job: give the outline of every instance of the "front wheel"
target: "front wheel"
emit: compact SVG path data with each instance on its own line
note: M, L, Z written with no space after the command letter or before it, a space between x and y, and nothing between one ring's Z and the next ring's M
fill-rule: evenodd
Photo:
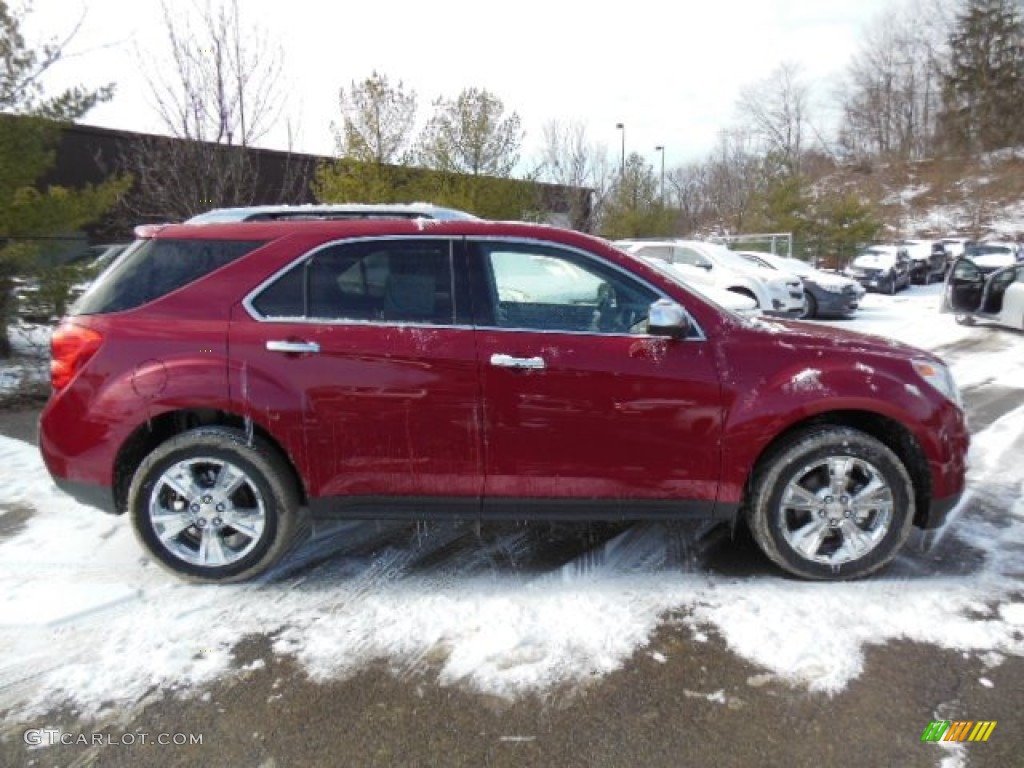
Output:
M802 312L799 316L802 319L810 319L816 317L817 313L817 303L813 295L809 293L805 293L805 303Z
M909 535L915 511L914 492L908 472L894 452L872 436L850 427L822 426L797 433L772 451L760 464L754 476L747 516L754 538L770 560L792 574L808 579L833 580L860 578L879 570L893 559Z
M128 506L137 538L160 565L188 580L211 582L233 582L251 578L267 570L285 554L304 527L305 513L301 510L294 478L283 458L273 447L258 437L248 440L242 431L223 427L202 427L179 434L157 447L138 467L129 490Z

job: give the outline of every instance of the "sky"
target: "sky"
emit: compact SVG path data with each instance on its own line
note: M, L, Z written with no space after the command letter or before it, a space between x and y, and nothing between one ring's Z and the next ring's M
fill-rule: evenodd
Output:
M640 0L612 5L578 0L522 0L516 7L457 1L365 3L310 0L239 0L244 23L258 23L283 51L282 83L294 149L325 155L335 150L331 122L338 118L337 89L366 78L374 69L418 92L420 122L427 120L433 100L472 86L490 89L521 117L526 134L522 149L526 162L539 154L543 124L552 119L584 122L590 141L606 144L611 158L618 159L624 137L626 153L638 152L656 167L661 160L654 146L664 145L667 167L701 159L713 146L719 132L736 120L736 102L741 86L765 79L783 61L799 61L820 100L824 103L862 40L864 29L886 9L905 5L909 0L719 0L703 3L669 3ZM161 132L145 73L164 72L167 37L159 0L36 0L25 30L33 42L66 35L82 17L81 28L68 49L73 55L55 67L46 83L53 91L67 84L116 82L116 98L90 113L82 122L114 128ZM288 135L284 120L261 144L286 150ZM168 1L175 13L186 13L193 4L188 0Z

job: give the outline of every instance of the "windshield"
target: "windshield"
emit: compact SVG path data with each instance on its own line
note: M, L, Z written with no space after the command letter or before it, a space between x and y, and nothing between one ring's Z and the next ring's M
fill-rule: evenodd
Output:
M752 269L766 269L763 266L751 263L748 259L722 246L711 244L703 244L709 253L717 260L726 266L736 270L745 271L749 271Z
M966 256L970 257L986 255L1012 255L1012 250L1010 246L997 244L980 244L967 247L965 254Z

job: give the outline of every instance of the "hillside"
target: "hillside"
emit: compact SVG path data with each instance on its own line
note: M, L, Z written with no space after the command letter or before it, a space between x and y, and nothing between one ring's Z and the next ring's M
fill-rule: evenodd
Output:
M989 154L974 158L945 158L902 164L882 164L847 167L832 173L818 184L854 189L863 197L876 203L882 219L888 227L887 237L933 237L957 234L974 238L1024 239L1024 147Z

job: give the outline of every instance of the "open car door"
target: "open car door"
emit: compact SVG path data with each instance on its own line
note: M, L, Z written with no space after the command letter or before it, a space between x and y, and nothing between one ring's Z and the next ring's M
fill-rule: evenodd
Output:
M981 305L985 284L985 276L970 259L962 257L956 260L947 278L941 309L942 313L956 313L958 321L972 316L981 309Z

